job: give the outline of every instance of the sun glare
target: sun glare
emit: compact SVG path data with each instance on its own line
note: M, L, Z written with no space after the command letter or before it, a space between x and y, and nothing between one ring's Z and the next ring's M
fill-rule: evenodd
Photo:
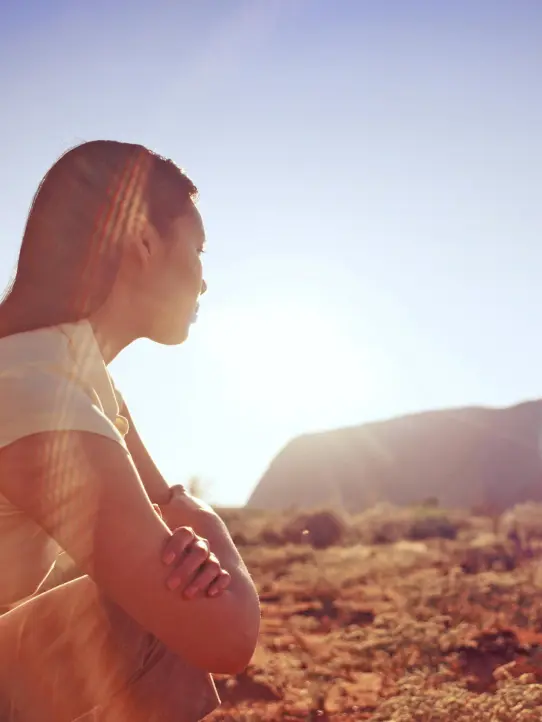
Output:
M294 303L271 308L265 307L225 311L215 315L206 322L205 339L212 349L216 364L223 375L231 396L239 403L248 404L252 402L265 403L267 408L281 412L313 409L335 408L342 398L351 394L353 389L359 392L359 350L354 352L347 336L337 323L317 310Z

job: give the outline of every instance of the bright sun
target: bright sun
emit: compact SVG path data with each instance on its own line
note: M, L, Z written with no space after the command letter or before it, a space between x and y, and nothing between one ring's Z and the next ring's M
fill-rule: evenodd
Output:
M354 391L359 392L360 352L352 348L347 335L333 319L324 315L320 311L294 303L282 306L245 308L214 313L205 323L205 341L211 348L217 365L221 369L232 395L241 403L256 402L281 413L288 409L294 412L298 409L333 409Z

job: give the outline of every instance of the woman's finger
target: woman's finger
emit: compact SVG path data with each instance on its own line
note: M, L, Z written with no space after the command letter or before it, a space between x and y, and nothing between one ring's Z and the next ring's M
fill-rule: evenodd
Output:
M231 581L231 577L229 573L222 569L219 575L209 586L207 590L207 595L211 597L216 597L223 593L229 586Z
M206 592L212 583L220 576L222 572L220 564L214 555L210 555L209 559L205 563L200 569L192 581L184 591L184 596L189 599L194 597L201 592Z
M176 559L180 559L186 550L195 540L196 536L193 530L189 527L178 527L172 534L165 543L162 555L163 562L167 565L171 565Z
M210 553L209 546L206 540L198 537L195 542L191 543L185 550L179 562L166 581L167 586L171 589L175 589L181 586L185 589L192 581L195 575L203 564L207 561Z

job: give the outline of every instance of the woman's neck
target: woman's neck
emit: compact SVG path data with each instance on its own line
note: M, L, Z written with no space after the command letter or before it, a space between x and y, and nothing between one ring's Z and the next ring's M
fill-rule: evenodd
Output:
M138 334L129 327L126 321L128 314L119 313L110 303L107 302L87 319L90 324L106 365L113 361L120 352L138 338Z

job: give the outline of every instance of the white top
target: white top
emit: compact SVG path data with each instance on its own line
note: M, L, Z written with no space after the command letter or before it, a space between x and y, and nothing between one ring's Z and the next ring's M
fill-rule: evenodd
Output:
M123 437L128 429L128 421L119 415L122 399L113 384L89 321L74 323L17 334L0 339L0 448L26 436L45 431L64 430L78 430L100 434L118 442L126 448ZM29 517L0 494L0 606L15 603L32 594L49 571L61 550L57 543Z

